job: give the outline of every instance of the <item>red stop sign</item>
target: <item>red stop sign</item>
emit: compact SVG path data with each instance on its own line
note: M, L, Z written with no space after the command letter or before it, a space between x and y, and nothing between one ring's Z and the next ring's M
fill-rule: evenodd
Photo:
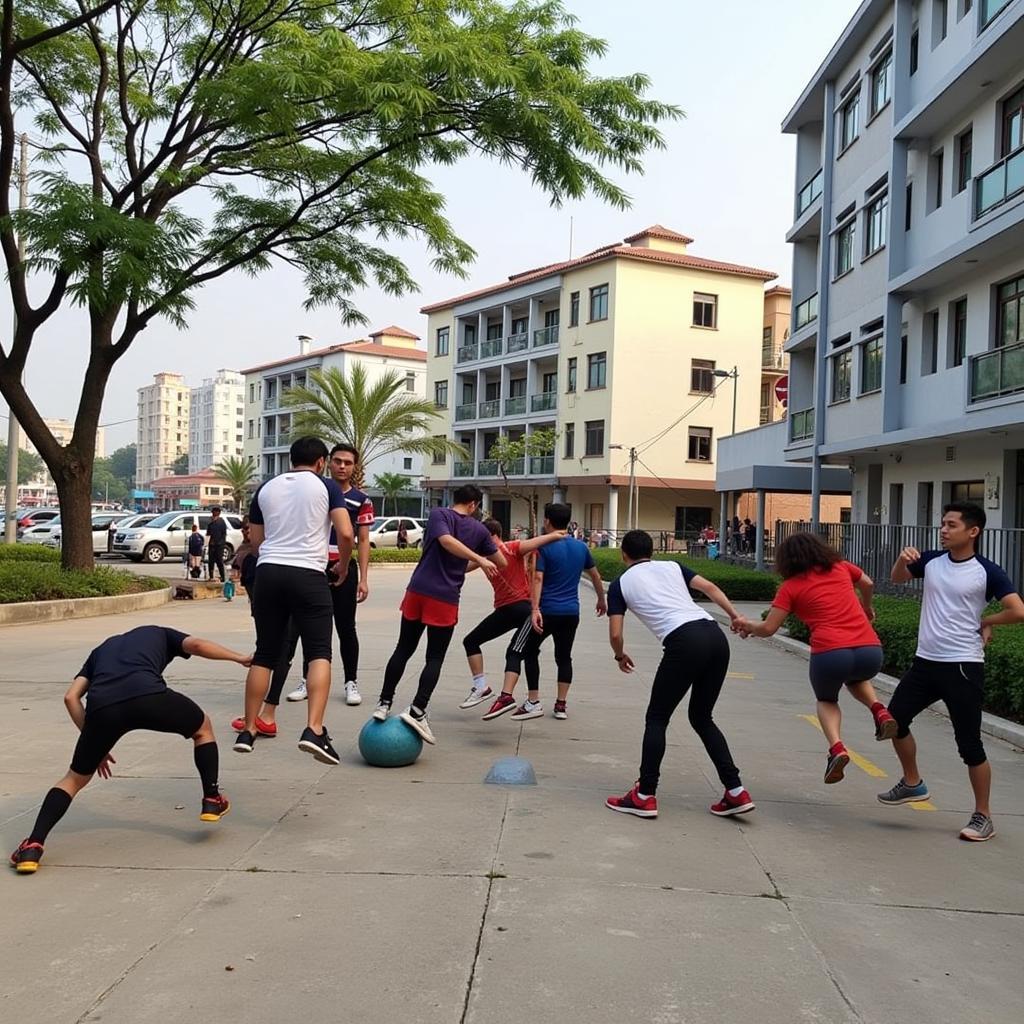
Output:
M784 407L788 405L788 374L777 380L774 387L776 398Z

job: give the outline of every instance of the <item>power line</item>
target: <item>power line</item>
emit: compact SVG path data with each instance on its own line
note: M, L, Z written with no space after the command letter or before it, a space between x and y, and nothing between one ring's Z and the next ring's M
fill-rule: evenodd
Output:
M707 392L679 417L661 431L636 446L637 452L643 452L659 441L694 412L702 403L713 397L726 378L722 378L719 383L715 384L711 391Z

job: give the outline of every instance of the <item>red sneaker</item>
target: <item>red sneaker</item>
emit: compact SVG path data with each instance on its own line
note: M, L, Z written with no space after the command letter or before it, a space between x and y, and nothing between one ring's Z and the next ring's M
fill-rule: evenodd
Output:
M501 716L515 709L517 705L515 699L511 694L501 693L492 705L488 712L482 716L482 720L491 720Z
M882 708L875 717L875 724L876 728L875 737L877 741L890 740L895 738L898 732L898 724L888 710Z
M638 793L638 782L630 791L623 796L612 796L606 799L606 806L613 810L623 813L631 814L643 818L656 818L658 814L656 796L650 796L641 798Z
M228 813L230 809L230 802L226 796L220 794L213 797L203 797L201 808L200 820L207 822L217 822L222 817Z
M25 839L13 853L10 858L10 863L18 873L33 873L38 869L39 863L44 851L42 844Z
M721 800L710 807L710 812L717 816L731 816L750 812L756 807L749 793L744 789L738 796L731 796L726 790Z
M834 784L843 780L845 768L851 760L848 751L840 742L834 746L828 753L825 772L823 780L825 784Z
M277 734L277 726L276 722L266 722L257 716L256 723L256 730L258 735L266 737L275 737ZM242 732L245 728L245 722L244 717L240 717L233 720L230 727L237 732Z

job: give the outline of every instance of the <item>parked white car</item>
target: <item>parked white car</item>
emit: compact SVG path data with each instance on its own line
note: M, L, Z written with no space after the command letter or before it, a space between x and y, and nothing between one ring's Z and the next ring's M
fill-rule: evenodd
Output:
M407 532L408 546L413 547L421 547L424 530L424 521L406 517L386 517L380 516L375 518L369 529L369 539L371 548L393 548L398 546L398 535L400 524L404 524Z
M97 513L92 516L92 546L94 555L106 554L109 550L110 528L129 518L130 513L122 512L107 512ZM60 520L56 519L45 525L50 527L49 536L41 542L52 547L60 547L62 533Z
M210 512L178 511L168 512L158 516L144 526L117 531L114 538L113 553L123 555L133 561L145 560L150 563L160 563L167 557L181 558L184 554L193 522L198 523L199 531L204 537L212 517ZM225 561L229 560L242 541L241 518L233 514L225 514L224 518L228 526L225 553Z

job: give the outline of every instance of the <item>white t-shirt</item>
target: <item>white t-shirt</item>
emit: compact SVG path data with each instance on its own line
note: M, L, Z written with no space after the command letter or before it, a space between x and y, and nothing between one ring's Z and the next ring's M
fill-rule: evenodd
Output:
M920 619L917 657L938 662L984 662L984 647L980 633L980 619L984 609L993 599L1000 600L1016 590L1003 569L989 560L977 555L955 562L946 551L934 550L921 553L920 559L908 565L909 574L925 581Z
M713 620L709 614L696 605L687 586L697 574L680 563L669 560L637 562L628 567L609 587L608 615L623 615L630 609L661 642L678 627L694 621Z
M342 491L336 482L306 470L294 470L275 477L265 483L256 491L249 508L250 522L264 527L265 537L259 549L257 565L269 563L322 571L326 569L328 558L328 543L331 529L330 512L334 509L348 509Z

